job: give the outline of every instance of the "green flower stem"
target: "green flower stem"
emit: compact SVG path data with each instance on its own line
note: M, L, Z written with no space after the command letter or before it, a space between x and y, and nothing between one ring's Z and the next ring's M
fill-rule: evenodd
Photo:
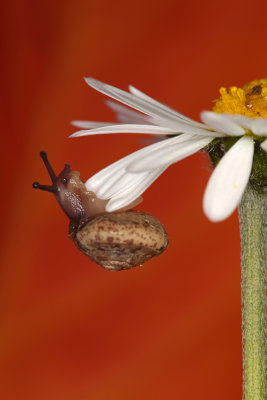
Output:
M243 400L266 400L266 248L267 204L267 192L262 189L255 189L249 182L243 196L239 209L242 256L242 322L243 344Z

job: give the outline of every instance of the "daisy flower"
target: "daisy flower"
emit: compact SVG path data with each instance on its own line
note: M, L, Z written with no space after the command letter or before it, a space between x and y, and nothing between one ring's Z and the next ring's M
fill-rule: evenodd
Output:
M203 202L204 212L209 219L215 222L224 220L233 212L238 205L249 179L258 174L253 172L256 150L266 165L267 139L267 79L261 79L246 84L243 88L231 87L228 91L224 88L220 89L220 98L216 100L213 111L202 111L200 115L202 123L192 120L169 107L151 98L134 87L129 85L129 93L91 78L85 78L86 83L96 90L116 101L107 101L107 105L115 112L120 123L115 123L84 121L73 121L72 124L82 129L74 133L70 137L77 137L89 135L120 133L139 133L157 135L161 140L137 151L108 166L93 176L85 183L87 190L93 191L99 199L107 199L106 211L111 212L125 207L134 201L171 165L203 149L208 152L215 168L210 178L205 191Z

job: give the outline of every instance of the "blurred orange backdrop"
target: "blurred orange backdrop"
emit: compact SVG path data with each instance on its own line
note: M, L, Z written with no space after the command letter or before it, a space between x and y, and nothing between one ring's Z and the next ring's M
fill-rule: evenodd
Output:
M104 97L86 86L83 76L91 76L125 89L130 84L193 118L198 118L201 110L210 109L220 86L242 85L248 81L267 76L266 27L267 1L176 1L172 0L135 2L63 0L2 1L1 23L2 131L1 181L2 225L1 256L1 374L0 394L2 399L73 400L227 399L241 399L241 358L240 253L237 212L223 223L213 224L207 221L202 212L202 196L210 171L210 164L204 154L197 154L171 167L147 191L139 208L156 216L164 223L169 233L171 244L164 254L140 268L114 273L102 269L79 252L67 237L67 220L50 194L32 190L32 181L50 182L39 155L39 150L46 150L56 171L61 171L66 161L79 172L84 180L105 166L144 145L144 135L113 135L68 139L68 135L74 131L68 122L73 119L110 120L115 116L104 106Z

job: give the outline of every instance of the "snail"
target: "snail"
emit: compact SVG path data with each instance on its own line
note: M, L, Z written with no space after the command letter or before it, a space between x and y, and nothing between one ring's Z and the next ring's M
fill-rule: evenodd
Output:
M42 185L37 182L33 182L33 188L50 192L54 194L59 204L70 220L69 229L69 236L74 242L80 251L96 263L109 270L115 271L129 269L133 267L138 266L162 253L169 244L169 240L168 235L164 227L156 218L149 214L139 211L130 209L135 205L141 201L139 199L125 208L119 210L115 212L108 213L105 209L108 200L99 199L92 191L88 191L83 183L80 179L80 173L70 169L70 165L67 163L61 173L57 176L49 162L45 151L41 151L40 155L52 181L52 185Z

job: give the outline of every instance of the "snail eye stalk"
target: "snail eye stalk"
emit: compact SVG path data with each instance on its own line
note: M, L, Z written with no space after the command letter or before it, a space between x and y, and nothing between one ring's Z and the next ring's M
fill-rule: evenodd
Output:
M41 157L47 170L52 181L54 183L57 177L48 159L47 154L45 151L41 151L40 154Z
M56 192L56 188L52 186L46 185L42 185L37 182L34 182L32 186L33 186L34 189L39 189L44 191L48 191L49 192L54 193Z

